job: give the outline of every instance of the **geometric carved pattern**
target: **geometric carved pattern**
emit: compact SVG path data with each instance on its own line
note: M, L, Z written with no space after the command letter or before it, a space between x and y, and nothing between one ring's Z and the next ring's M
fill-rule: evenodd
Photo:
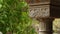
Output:
M60 0L50 0L52 1L48 0L42 0L38 1L40 0L35 0L31 1L29 0L29 2L27 1L29 4L30 6L30 10L29 14L30 12L29 16L33 18L34 17L35 18L39 18L37 17L42 18L49 18L47 17L56 18L60 18ZM43 5L41 5L42 2ZM31 3L30 4L30 2L31 2ZM45 3L46 2L48 3ZM36 5L35 6L35 4L36 4ZM33 5L33 6L32 7L32 5ZM38 5L38 6L37 7L37 5ZM50 6L49 7L49 5L50 5Z
M38 6L30 6L29 11L29 16L33 18L34 17L35 18L39 18L37 17L42 18L49 17L50 15L50 10L49 5L42 5Z

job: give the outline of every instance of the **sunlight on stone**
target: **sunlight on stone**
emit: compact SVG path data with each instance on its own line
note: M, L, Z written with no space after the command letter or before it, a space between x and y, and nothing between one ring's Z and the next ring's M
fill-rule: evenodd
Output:
M60 31L60 18L59 20L58 18L54 20L53 25L53 30Z

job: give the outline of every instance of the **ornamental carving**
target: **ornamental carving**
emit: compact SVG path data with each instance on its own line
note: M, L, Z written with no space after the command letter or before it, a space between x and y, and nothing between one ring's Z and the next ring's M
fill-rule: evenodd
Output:
M29 16L33 18L39 18L37 17L42 18L49 17L50 15L49 9L49 5L43 5L39 6L31 6L29 10L29 14L30 12Z

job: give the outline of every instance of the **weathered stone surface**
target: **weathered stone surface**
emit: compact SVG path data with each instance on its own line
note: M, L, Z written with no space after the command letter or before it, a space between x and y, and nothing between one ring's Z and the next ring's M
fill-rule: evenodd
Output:
M39 24L39 34L52 34L53 30L52 29L52 25L54 18L41 18L37 21L41 22Z
M60 0L51 0L51 5L60 6Z
M49 2L51 0L26 0L26 2L30 4L33 3L38 3L45 2Z
M60 18L60 7L52 6L50 8L50 17L59 18Z
M60 0L51 0L50 11L50 17L59 18L60 18Z
M29 11L30 15L29 13L30 17L35 18L39 18L37 17L43 18L51 16L50 15L50 13L49 8L50 10L49 5L41 5L37 6L31 6L30 9L30 13Z
M35 18L50 18L48 17L55 18L60 18L60 6L59 5L55 6L57 5L52 5L46 4L40 5L36 4L38 5L33 4L35 5L30 4L33 6L30 6L30 13L29 11L30 15L29 13L30 17Z

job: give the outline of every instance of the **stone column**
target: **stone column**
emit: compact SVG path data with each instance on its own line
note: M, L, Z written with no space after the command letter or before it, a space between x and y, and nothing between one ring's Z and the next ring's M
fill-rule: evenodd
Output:
M39 18L41 19L36 19L40 22L39 25L39 34L52 34L53 30L52 29L53 20L55 19L51 18Z

